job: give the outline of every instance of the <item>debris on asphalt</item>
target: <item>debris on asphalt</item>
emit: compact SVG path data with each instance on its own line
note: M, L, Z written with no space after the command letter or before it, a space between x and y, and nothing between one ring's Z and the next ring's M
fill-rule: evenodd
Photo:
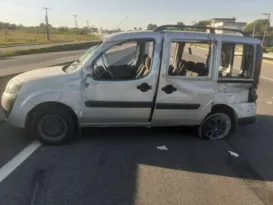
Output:
M168 149L165 145L163 146L158 146L157 149L163 151L167 151Z
M231 151L228 151L230 155L235 157L238 158L239 156L240 155L236 153Z
M267 104L271 104L273 103L269 101L268 103L267 101Z

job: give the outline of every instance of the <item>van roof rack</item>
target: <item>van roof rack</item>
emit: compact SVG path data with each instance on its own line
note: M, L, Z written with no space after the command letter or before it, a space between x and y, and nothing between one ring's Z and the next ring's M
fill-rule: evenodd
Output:
M162 25L158 27L153 30L155 32L160 32L166 30L168 30L168 28L176 28L178 30L182 30L186 28L196 29L200 29L209 30L211 34L212 33L215 34L215 30L229 31L236 32L237 32L243 35L244 36L246 36L246 33L244 31L237 29L222 28L206 27L199 26L183 25L173 25L169 24L171 25Z

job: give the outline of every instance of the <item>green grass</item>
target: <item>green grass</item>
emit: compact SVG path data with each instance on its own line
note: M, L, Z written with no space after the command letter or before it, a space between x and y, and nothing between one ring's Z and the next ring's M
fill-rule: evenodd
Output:
M93 41L95 42L82 43L78 43L66 45L60 45L34 49L22 50L3 51L2 53L2 57L6 57L22 55L37 54L53 52L67 51L80 50L87 49L101 42L99 41Z
M6 45L23 44L42 44L58 42L67 42L72 41L89 40L96 39L100 36L92 35L86 35L66 34L51 34L50 36L51 38L48 42L46 35L47 34L29 33L18 30L13 31L11 30L0 30L0 46Z

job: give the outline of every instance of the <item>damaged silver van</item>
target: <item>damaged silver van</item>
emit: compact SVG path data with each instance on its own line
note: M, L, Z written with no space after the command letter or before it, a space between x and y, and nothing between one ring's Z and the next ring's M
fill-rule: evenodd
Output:
M130 32L112 34L104 38L102 43L89 49L83 57L68 66L59 66L35 70L21 74L10 80L2 97L2 106L6 112L7 122L15 126L27 129L44 144L61 144L69 141L81 127L142 126L146 127L161 126L179 126L184 125L196 127L199 138L207 139L221 139L226 137L241 125L254 123L256 116L256 93L262 61L262 55L261 40L244 36L240 31L228 29L220 29L231 33L216 33L219 29L204 27L204 32L184 31L185 26L169 25L163 25L152 31Z

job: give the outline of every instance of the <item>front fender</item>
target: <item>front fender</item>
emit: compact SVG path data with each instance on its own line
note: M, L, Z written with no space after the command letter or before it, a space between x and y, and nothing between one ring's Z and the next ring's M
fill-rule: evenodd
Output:
M40 92L37 92L32 94L26 98L26 101L36 106L42 103L51 102L56 102L67 105L68 106L74 111L78 118L79 120L82 116L82 96L80 90L66 89L63 89L59 90L48 90Z
M31 110L35 108L37 106L43 103L51 102L55 102L63 104L69 107L74 111L78 118L79 120L82 116L82 103L81 92L78 90L46 90L48 91L37 92L33 93L29 96L27 98L23 98L20 96L17 97L14 104L11 112L8 118L8 122L13 125L17 127L24 128L27 116Z

